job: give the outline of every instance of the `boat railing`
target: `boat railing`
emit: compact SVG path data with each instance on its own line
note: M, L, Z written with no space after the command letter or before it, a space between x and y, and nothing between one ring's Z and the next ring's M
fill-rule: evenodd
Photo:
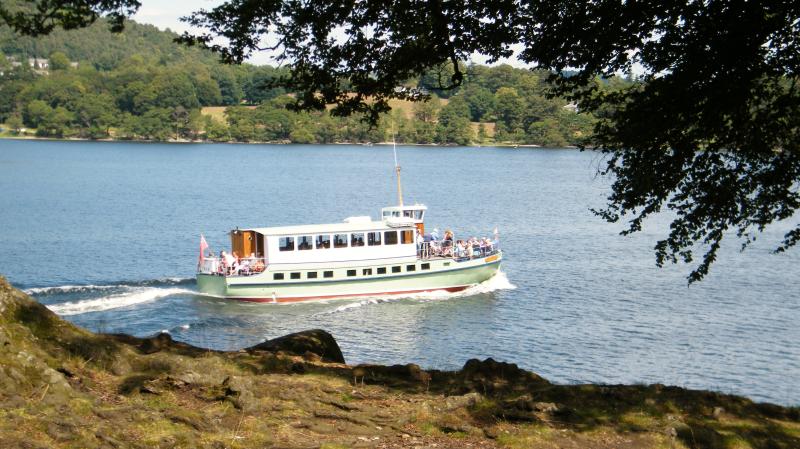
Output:
M198 265L198 273L225 276L249 276L263 272L266 268L265 259L256 257L248 258L242 258L231 264L226 263L225 259L217 257L204 257Z
M460 246L450 240L444 240L440 241L428 241L417 243L417 255L419 259L446 258L453 259L456 261L462 261L487 257L499 252L499 246L495 243L487 245Z

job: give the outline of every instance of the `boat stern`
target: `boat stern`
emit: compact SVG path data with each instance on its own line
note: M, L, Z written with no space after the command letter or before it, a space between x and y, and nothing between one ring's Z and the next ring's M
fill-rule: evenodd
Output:
M198 290L201 294L219 297L224 297L227 292L227 282L224 276L208 274L198 273L196 279Z

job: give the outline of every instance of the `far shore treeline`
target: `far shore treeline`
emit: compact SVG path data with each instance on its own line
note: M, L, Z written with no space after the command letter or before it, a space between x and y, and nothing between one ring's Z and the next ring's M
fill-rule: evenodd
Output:
M494 66L466 65L467 78L460 88L448 91L435 89L451 74L432 71L399 87L420 87L431 94L430 102L392 101L393 110L372 130L359 116L335 117L326 112L298 113L285 109L292 100L292 92L264 86L286 69L265 66L220 64L212 53L174 43L174 33L129 21L123 33L112 34L104 22L76 31L56 31L47 36L36 38L15 36L8 28L0 27L0 135L69 138L147 140L202 140L220 142L365 143L391 140L394 132L397 143L480 145L501 143L552 146L578 145L591 135L594 119L560 98L547 98L546 72L517 69L507 65ZM632 81L614 78L597 82L600 89L614 89Z

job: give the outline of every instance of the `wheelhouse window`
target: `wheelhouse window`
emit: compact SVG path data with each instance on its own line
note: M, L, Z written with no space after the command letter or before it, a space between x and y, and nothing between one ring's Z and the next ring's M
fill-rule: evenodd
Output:
M397 231L385 231L384 234L384 239L385 245L394 245L398 243Z
M279 240L279 250L282 251L293 251L294 249L294 237L280 237Z
M424 212L423 210L418 210L416 211L415 212L415 218L418 220L422 220Z
M333 237L334 244L334 248L344 248L348 246L348 235L346 234L335 234Z
M311 236L299 236L298 239L298 250L309 250L313 249L313 237Z
M404 211L403 212L403 216L406 217L413 218L413 211L411 210L406 210Z
M359 247L364 246L364 233L355 233L351 234L351 247Z
M402 244L410 244L414 243L414 231L408 230L403 230L405 231L401 231L402 239Z
M379 246L381 243L381 233L379 232L369 232L371 233L367 233L367 244L370 246Z
M320 235L316 236L316 248L319 249L329 249L331 246L331 239L330 235Z

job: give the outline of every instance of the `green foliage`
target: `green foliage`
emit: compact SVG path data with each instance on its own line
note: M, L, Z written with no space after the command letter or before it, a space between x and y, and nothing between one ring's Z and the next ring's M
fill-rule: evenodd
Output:
M249 65L231 66L218 63L210 52L177 46L173 41L176 35L132 22L120 34L109 33L107 23L101 22L67 33L60 30L36 38L15 36L7 28L0 28L0 49L20 60L49 54L51 67L49 75L35 74L25 64L13 69L4 69L0 84L0 121L19 114L27 126L36 127L43 121L53 126L39 130L40 135L52 136L65 134L86 138L162 139L207 139L215 141L261 141L306 143L373 142L395 139L403 143L469 144L477 139L470 121L490 122L499 119L509 126L500 126L499 136L508 143L576 144L575 135L587 135L592 121L571 123L572 117L562 114L556 101L542 97L545 77L538 73L506 66L492 67L459 65L458 72L468 74L457 84L453 80L459 76L449 64L440 64L419 76L399 82L411 92L433 91L428 101L414 104L412 120L402 114L380 113L374 127L362 122L359 117L342 117L324 110L300 114L286 109L296 105L297 95L288 95L280 80L292 76L289 69ZM209 121L200 116L199 109L205 106L229 106L225 120ZM557 122L544 132L535 123L546 119ZM77 70L70 70L70 60L82 62ZM485 128L479 141L490 144ZM65 109L70 114L54 114L57 107ZM508 89L516 93L510 101L505 93ZM258 106L249 109L239 105ZM575 132L575 126L586 128Z
M70 60L63 52L57 51L50 54L49 59L50 69L55 71L60 70L66 70L70 68Z
M469 107L462 97L452 97L449 102L441 111L439 115L438 126L436 138L437 142L446 144L451 143L462 145L468 145L472 140L472 131L470 126L469 117L470 114Z
M17 114L13 114L6 120L6 124L11 130L13 134L19 134L24 125L21 116Z

